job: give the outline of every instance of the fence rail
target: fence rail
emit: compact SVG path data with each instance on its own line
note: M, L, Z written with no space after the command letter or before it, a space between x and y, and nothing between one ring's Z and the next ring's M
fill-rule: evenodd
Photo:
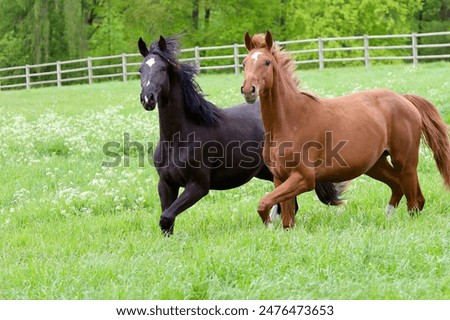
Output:
M389 35L369 35L349 37L323 38L288 41L280 41L276 43L284 48L294 56L297 65L306 65L323 69L328 65L339 63L363 63L366 68L379 61L388 61L403 60L417 66L420 60L450 60L450 32L434 32L432 33L420 33ZM128 54L124 54L102 57L91 57L80 59L14 67L0 69L0 90L12 88L24 88L29 89L33 86L51 85L62 86L71 83L87 83L92 84L97 79L112 79L121 78L123 82L138 76L137 70L142 60L140 54ZM241 61L246 55L246 51L243 45L235 44L223 46L197 47L181 50L180 61L196 63L201 70L221 70L228 69L233 70L235 74L239 74L241 67Z

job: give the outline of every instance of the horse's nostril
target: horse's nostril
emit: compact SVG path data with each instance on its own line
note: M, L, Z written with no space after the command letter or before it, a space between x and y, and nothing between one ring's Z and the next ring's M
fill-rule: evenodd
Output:
M244 93L243 86L241 86L241 94L243 94Z
M252 86L252 93L255 93L256 89L255 86Z

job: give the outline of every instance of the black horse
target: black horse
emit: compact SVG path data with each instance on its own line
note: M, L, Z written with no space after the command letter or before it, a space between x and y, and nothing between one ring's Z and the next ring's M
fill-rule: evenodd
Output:
M259 104L242 104L224 109L220 109L204 98L200 88L194 79L198 69L193 65L181 63L176 59L179 49L176 38L165 39L161 36L159 40L152 43L148 49L141 37L138 42L140 52L144 58L139 70L141 81L141 103L146 110L153 110L158 103L160 130L160 140L154 154L155 166L160 177L158 187L162 211L160 226L164 234L172 235L176 216L193 205L212 189L222 190L234 188L242 185L255 177L273 182L273 176L264 163L261 155L264 133ZM316 192L322 203L334 205L341 203L339 197L342 191L340 185L329 183L317 184ZM178 196L179 187L185 187L184 191Z

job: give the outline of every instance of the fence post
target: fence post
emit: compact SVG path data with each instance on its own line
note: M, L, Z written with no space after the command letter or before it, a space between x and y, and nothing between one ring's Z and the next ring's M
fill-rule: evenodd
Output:
M368 35L364 35L364 57L365 67L366 69L370 67L370 61L369 44L369 40Z
M27 63L27 65L25 65L25 71L26 85L26 89L30 89L31 84L30 83L30 67Z
M41 74L38 65L28 64L15 67L5 68L1 68L2 78L0 86L2 91L8 88L19 87L29 89L38 82ZM64 80L62 74L62 66L68 63L75 63L83 68L76 68L76 70L82 70L82 73L87 80L91 84L95 83L95 79L103 76L99 75L94 75L97 69L100 69L107 65L101 65L95 62L97 59L110 58L106 57L93 58L89 57L84 59L76 60L76 62L56 61L56 75L56 80L49 81L52 85L56 82L58 87L66 86L66 81L72 80L74 76L70 74L71 68L64 66ZM320 69L324 69L326 62L334 61L329 57L325 59L325 53L331 48L325 48L327 41L332 41L334 38L316 38L312 40L301 41L301 43L306 42L311 45L311 49L306 50L309 56L313 58L313 64L318 63ZM423 58L422 48L439 48L439 43L427 45L422 43L422 38L423 34L417 33L410 33L405 36L410 38L408 46L395 46L407 50L411 49L411 55L405 58L411 58L414 67L418 67L421 58ZM357 60L364 61L365 68L371 68L371 61L376 58L381 60L387 56L383 55L377 57L371 58L372 50L378 49L373 40L393 37L393 35L386 35L381 37L375 36L366 35L357 38L364 41L363 47L359 46L360 50L364 50L363 60L358 56ZM190 61L194 60L199 68L204 56L209 58L205 48L196 47L188 49ZM240 45L225 46L234 49L234 54L233 56L234 64L229 66L237 75L241 69L239 51ZM121 57L121 64L117 64L122 68L122 73L123 81L128 81L127 64L127 56L134 57L134 54L123 54L114 58ZM450 31L439 32L426 34L426 36L434 35L439 36L446 36L450 34ZM435 59L447 58L446 54L438 54L428 57ZM55 73L54 71L51 72L42 72L52 77ZM18 84L14 80L10 85L10 79L15 79L18 78ZM449 43L440 43L444 49ZM44 65L53 67L55 62ZM317 42L318 47L314 48L314 42ZM82 67L83 63L87 63L87 67ZM11 75L3 75L4 71ZM192 51L194 51L194 57L192 57ZM229 62L232 58L226 58ZM372 39L371 47L369 43ZM130 62L130 67L134 64ZM130 71L130 75L135 73ZM355 37L347 37L351 39Z
M200 73L200 64L199 47L197 46L195 46L194 51L195 60L195 64L196 64L198 68L198 72Z
M93 79L92 61L91 57L88 57L87 60L88 76L88 83L92 85Z
M57 82L57 86L60 87L62 86L62 80L61 67L61 63L62 62L58 61L56 63L56 68Z
M122 53L122 67L123 81L126 82L127 80L127 67L126 54L124 53Z
M417 39L417 35L416 33L412 33L412 51L413 63L414 67L417 67L418 63L418 56Z
M238 44L234 43L233 47L234 51L234 65L235 75L238 75L239 73L239 51Z
M320 70L324 69L324 57L323 46L323 42L322 38L318 38L318 48L319 64L319 68Z

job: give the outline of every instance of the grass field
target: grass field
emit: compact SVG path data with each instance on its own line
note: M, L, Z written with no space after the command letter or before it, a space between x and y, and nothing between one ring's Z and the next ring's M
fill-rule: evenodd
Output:
M285 233L278 222L272 229L264 228L256 211L259 198L272 189L271 183L254 180L239 189L211 193L177 218L174 237L166 238L161 235L158 224L161 211L156 189L157 177L155 169L146 161L144 167L139 167L138 154L132 151L122 158L121 166L109 168L102 166L102 162L110 160L103 152L103 144L112 141L123 143L124 133L145 145L158 141L158 112L145 112L139 103L139 81L130 81L58 88L45 88L26 91L0 91L0 299L450 299L450 193L445 191L429 150L422 147L419 176L427 203L421 215L414 220L408 216L404 199L393 218L386 218L383 211L391 194L387 187L364 176L353 181L345 195L349 202L339 208L323 206L311 192L298 197L301 207L296 219L297 227ZM427 98L437 105L446 122L450 124L450 63L422 64L417 70L409 65L381 66L369 69L355 68L301 71L302 87L319 95L329 97L375 87L389 88L400 93L414 93ZM242 76L226 75L201 75L198 81L211 100L222 107L243 101L239 93Z

